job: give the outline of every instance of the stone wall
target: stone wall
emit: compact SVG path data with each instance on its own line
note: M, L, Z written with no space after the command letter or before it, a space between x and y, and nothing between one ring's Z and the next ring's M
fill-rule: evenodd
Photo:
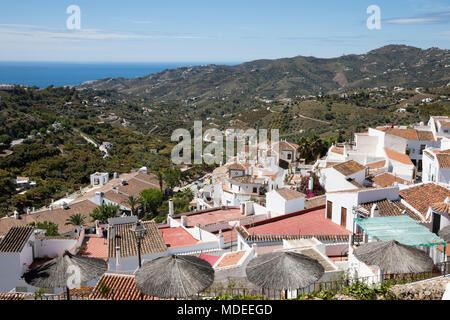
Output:
M450 283L450 278L448 277L446 278L438 278L411 283L406 284L396 285L389 289L389 291L397 296L401 299L406 300L441 300L446 288L447 283Z

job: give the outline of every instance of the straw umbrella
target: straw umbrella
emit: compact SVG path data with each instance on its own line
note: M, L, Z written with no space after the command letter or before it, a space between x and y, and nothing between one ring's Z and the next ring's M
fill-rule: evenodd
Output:
M62 256L53 259L25 273L24 276L25 281L30 285L42 288L66 288L67 295L67 299L70 300L70 295L69 286L72 284L81 284L101 276L107 269L107 264L103 259L72 255L70 252L66 251Z
M265 289L289 290L293 290L306 287L321 278L324 272L323 266L316 260L302 254L294 252L282 251L280 252L273 252L256 257L249 262L246 268L247 277L249 281Z
M170 255L172 256L163 257L147 262L136 272L135 283L138 290L147 295L163 298L186 298L194 295L209 287L214 282L214 270L208 262L195 256L184 256Z
M433 261L429 255L424 251L414 247L402 244L394 240L384 242L373 242L362 244L361 246L354 250L354 255L361 261L368 265L373 265L377 266L381 269L395 274L410 273L418 273L431 271L434 265Z
M450 242L450 225L445 227L438 232L439 237L440 237L446 242Z

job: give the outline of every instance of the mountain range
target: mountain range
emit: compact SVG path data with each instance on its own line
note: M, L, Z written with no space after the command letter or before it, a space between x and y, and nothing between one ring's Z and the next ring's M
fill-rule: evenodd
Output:
M267 98L293 97L303 95L337 92L353 88L358 88L403 86L407 88L441 86L450 83L450 51L437 48L422 49L404 45L388 45L361 55L352 54L330 59L301 56L271 60L258 60L233 66L219 65L212 65L175 68L141 77L129 79L123 78L108 78L84 83L75 87L79 89L90 88L100 90L112 89L119 93L147 99L154 102L179 100L193 98L209 98L213 97L254 95Z

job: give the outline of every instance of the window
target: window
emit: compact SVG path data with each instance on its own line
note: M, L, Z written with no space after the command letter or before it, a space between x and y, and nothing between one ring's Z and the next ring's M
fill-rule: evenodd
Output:
M327 201L327 218L331 220L332 218L332 203L331 201Z
M347 213L347 209L343 207L341 207L341 226L346 227Z
M290 160L291 160L292 156L292 154L290 153L287 154L287 159Z
M253 193L257 193L257 188L255 186L253 189Z

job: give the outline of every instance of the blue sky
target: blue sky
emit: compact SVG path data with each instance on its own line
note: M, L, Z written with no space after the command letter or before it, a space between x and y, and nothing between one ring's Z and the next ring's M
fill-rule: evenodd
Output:
M139 62L239 62L265 58L270 59L300 55L323 57L334 57L352 53L360 54L387 44L405 44L423 48L436 47L450 49L450 0L397 0L393 1L361 0L280 0L276 1L256 0L149 0L145 1L135 0L43 0L35 1L15 0L2 3L0 14L0 61ZM381 8L382 30L369 30L366 26L367 15L366 10L369 5L377 5ZM78 5L81 10L81 30L70 30L66 29L67 9L71 5Z

